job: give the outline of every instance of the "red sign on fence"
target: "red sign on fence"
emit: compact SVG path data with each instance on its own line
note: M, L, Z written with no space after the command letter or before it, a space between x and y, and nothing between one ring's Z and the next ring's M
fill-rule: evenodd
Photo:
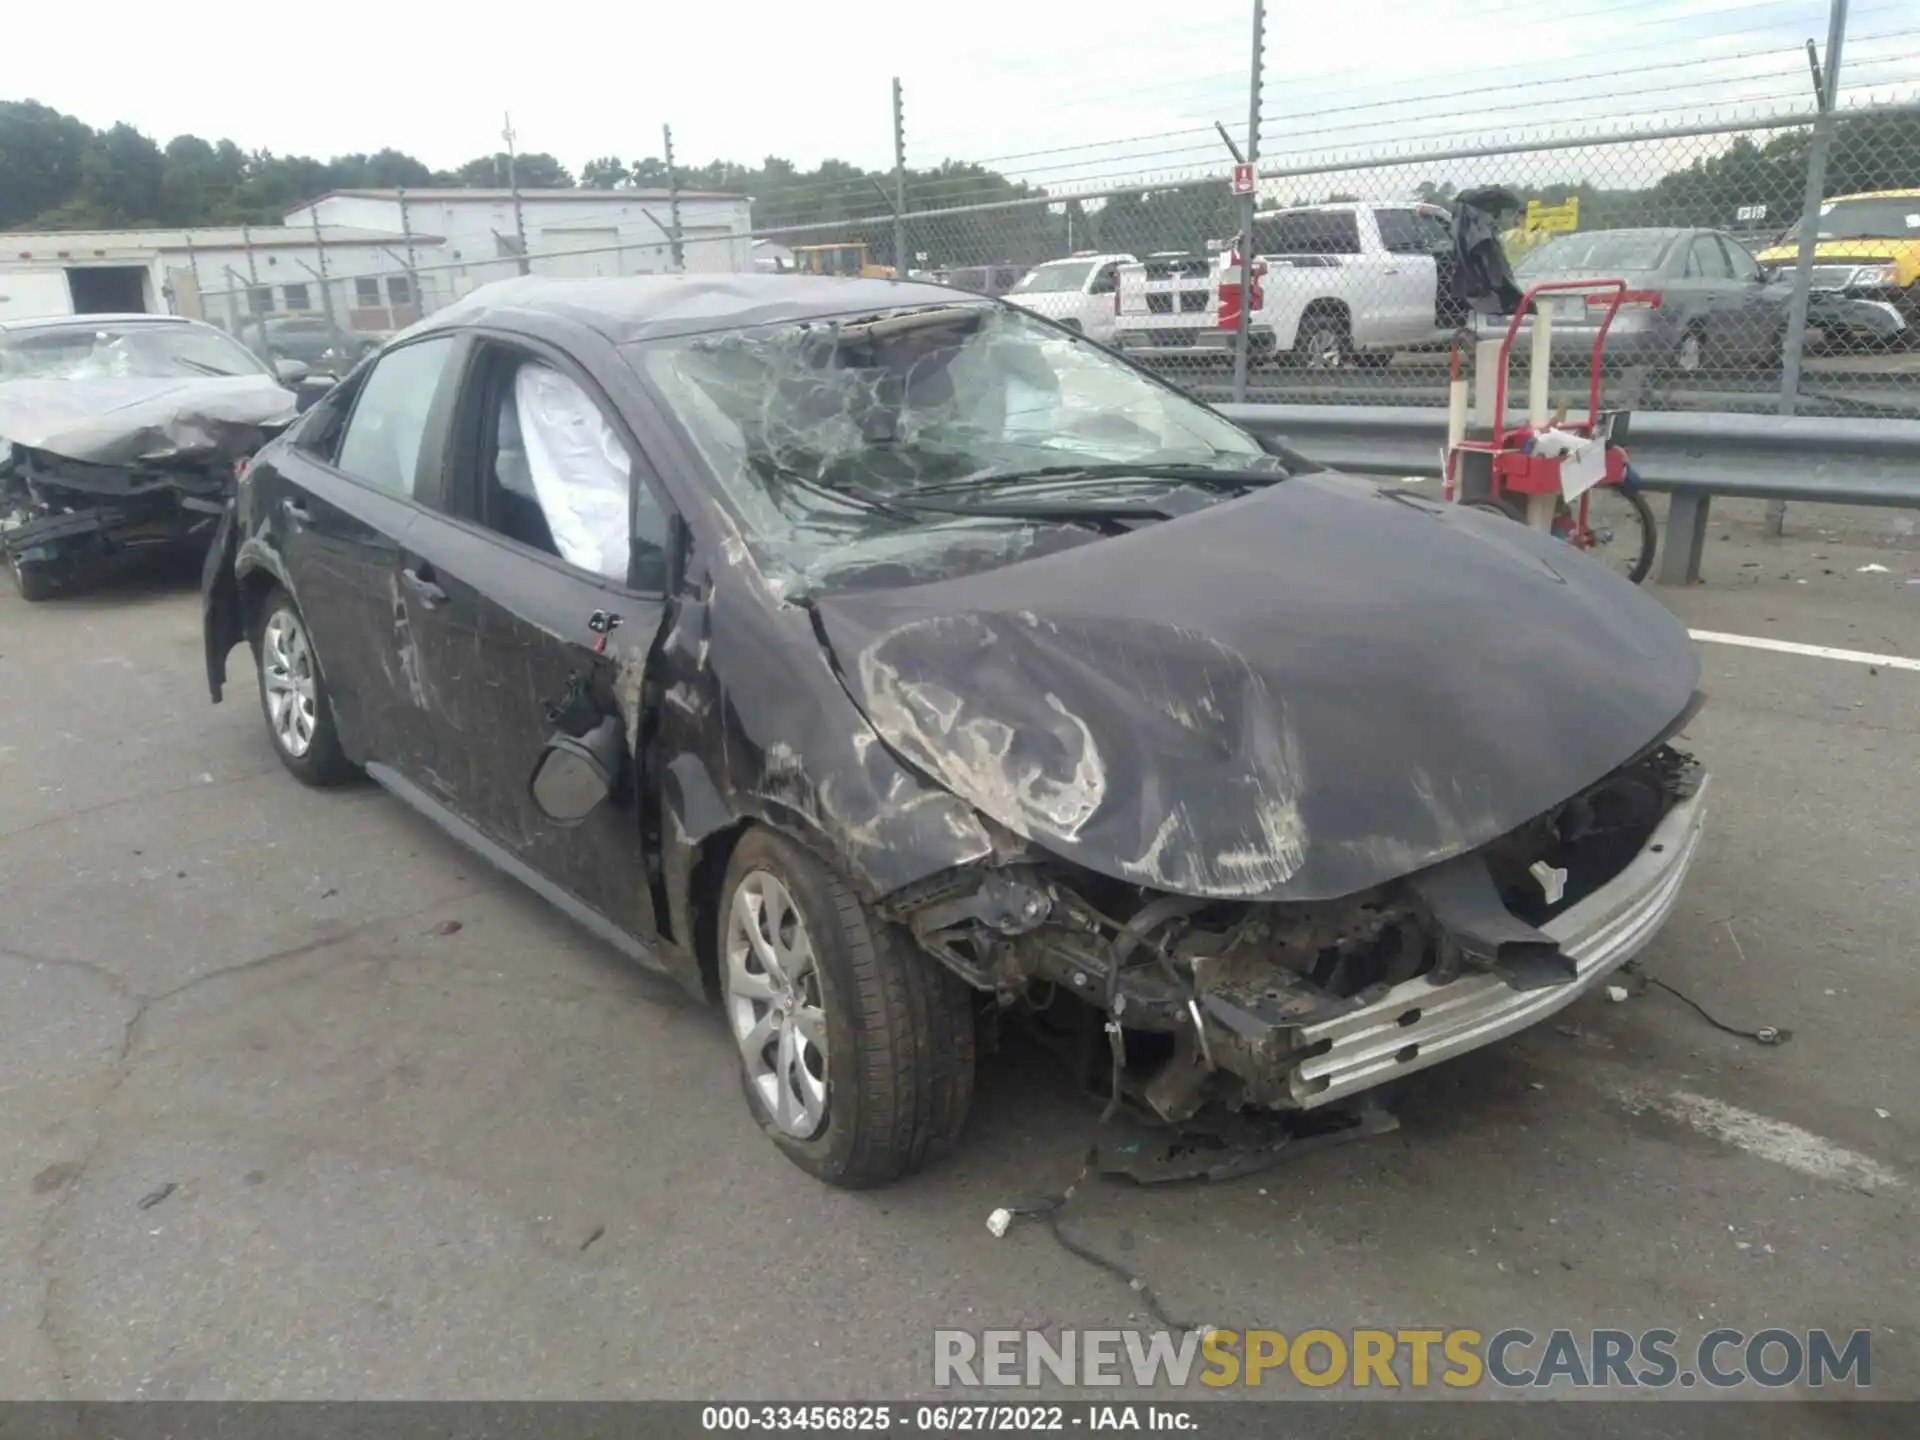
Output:
M1251 164L1236 164L1233 170L1232 191L1235 195L1249 195L1256 192L1255 167Z

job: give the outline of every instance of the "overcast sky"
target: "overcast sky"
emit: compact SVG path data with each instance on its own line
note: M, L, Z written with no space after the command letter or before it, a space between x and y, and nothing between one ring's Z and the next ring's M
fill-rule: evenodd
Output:
M576 170L591 156L658 154L661 123L671 121L683 161L782 155L806 167L829 155L877 168L891 164L889 77L905 85L910 164L967 157L1057 188L1215 168L1223 159L1213 120L1245 134L1251 0L952 0L936 6L748 0L713 6L598 0L482 8L330 0L319 7L203 0L165 21L124 0L124 39L110 46L74 44L71 17L57 7L13 5L6 50L34 64L10 69L4 86L101 126L124 119L162 142L182 132L315 157L393 146L441 168L499 148L502 111L511 110L520 149L551 152ZM1263 150L1298 161L1663 120L1802 108L1811 98L1803 41L1826 36L1828 0L1268 0ZM1849 100L1920 97L1920 2L1856 0L1842 83Z

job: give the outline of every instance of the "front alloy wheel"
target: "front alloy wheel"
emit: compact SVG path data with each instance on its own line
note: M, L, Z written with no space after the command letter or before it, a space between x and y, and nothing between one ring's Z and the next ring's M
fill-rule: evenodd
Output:
M311 647L300 619L290 608L276 611L263 630L260 662L263 697L274 739L284 754L298 761L311 750L315 729L317 684Z
M805 921L786 886L768 870L755 870L744 877L735 890L726 928L726 1005L729 1021L741 1051L747 1081L774 1124L785 1134L804 1140L813 1138L825 1123L829 1096L826 1022L812 942Z
M963 1127L974 1087L974 994L962 980L919 948L901 927L873 912L832 865L809 847L773 830L754 827L741 836L730 858L715 925L717 976L724 1011L740 1057L742 1086L751 1114L771 1141L796 1164L821 1180L849 1189L884 1184L916 1169L954 1145Z

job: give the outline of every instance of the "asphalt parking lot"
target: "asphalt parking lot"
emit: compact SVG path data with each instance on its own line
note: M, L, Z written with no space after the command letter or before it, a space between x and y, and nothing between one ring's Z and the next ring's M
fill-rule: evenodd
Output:
M834 1193L786 1163L749 1123L720 1017L673 998L372 787L315 794L280 771L245 683L208 705L192 574L133 576L92 596L32 607L0 594L0 1389L5 1397L908 1397L929 1391L934 1328L1116 1326L1145 1321L1137 1297L1027 1224L996 1240L983 1223L993 1207L1059 1188L1077 1168L1093 1117L1035 1056L1015 1047L988 1070L962 1154L883 1193ZM1581 1003L1543 1028L1423 1076L1391 1135L1314 1153L1240 1182L1155 1189L1100 1181L1076 1197L1067 1227L1147 1277L1176 1315L1234 1328L1378 1325L1871 1328L1876 1392L1920 1399L1920 1294L1913 1265L1920 1109L1913 1026L1920 1013L1920 671L1706 644L1708 703L1688 737L1715 774L1709 845L1677 914L1643 966L1738 1027L1790 1026L1792 1040L1771 1049L1718 1031L1664 990ZM1904 656L1920 655L1920 544L1907 517L1796 508L1788 540L1763 538L1756 507L1725 506L1699 590L1662 594L1694 627Z

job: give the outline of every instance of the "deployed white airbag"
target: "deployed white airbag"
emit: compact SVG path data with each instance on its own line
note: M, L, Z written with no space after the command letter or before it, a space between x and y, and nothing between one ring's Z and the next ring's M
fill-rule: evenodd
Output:
M520 367L515 378L515 407L534 490L560 556L571 564L623 582L628 578L630 459L625 446L588 395L571 378L544 364L529 362Z

